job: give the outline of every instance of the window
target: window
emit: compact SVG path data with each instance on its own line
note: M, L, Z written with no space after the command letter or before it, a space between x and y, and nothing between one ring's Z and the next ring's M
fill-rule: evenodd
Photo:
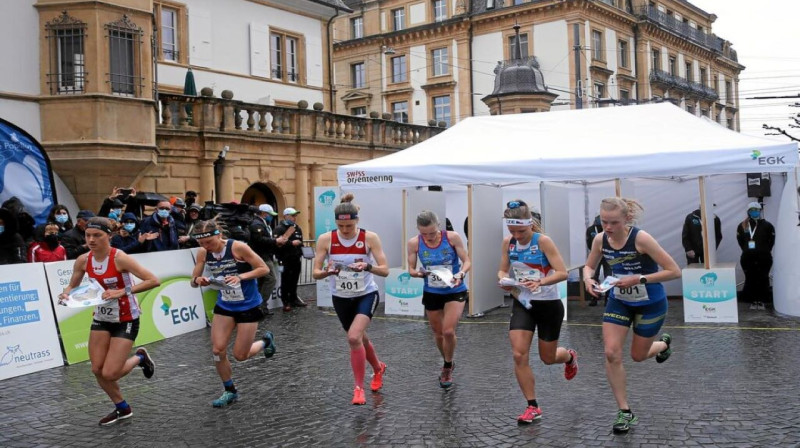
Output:
M449 94L445 96L438 96L433 98L434 110L434 119L438 122L442 121L446 123L446 127L450 125L451 115L450 98Z
M625 68L629 68L628 42L621 39L618 43L618 49L619 65Z
M106 25L109 49L110 63L108 77L112 93L124 95L136 96L141 92L142 84L142 79L139 75L140 71L141 46L143 33L142 29L129 20L128 15L123 15L122 19Z
M519 35L520 37L520 43L521 51L520 58L524 59L528 57L528 35L525 33ZM513 35L508 37L509 49L509 58L514 60L515 51L516 37L517 36Z
M709 110L707 109L701 109L701 115L707 117L709 117Z
M445 75L449 73L448 64L448 48L440 48L432 51L433 67L433 76Z
M600 99L605 98L605 88L604 84L600 83L594 83L594 88L595 100L599 100Z
M620 94L619 98L622 103L624 104L630 101L630 93L629 91L624 89L620 89Z
M396 9L391 11L393 20L393 30L397 31L398 30L403 30L405 27L405 12L403 8L399 8L401 9Z
M526 2L528 0L513 0L513 5L520 5Z
M366 118L367 114L367 111L366 106L362 106L358 107L355 107L351 109L351 115L356 116L354 117Z
M602 34L600 31L592 30L592 49L591 47L592 54L592 58L596 60L603 61L604 59L603 55Z
M398 122L403 123L408 123L408 102L406 101L392 103L392 111L393 119Z
M685 70L686 76L685 76L688 81L693 81L693 68L692 63L688 62L686 63L685 64Z
M728 103L733 103L733 90L731 81L726 80L725 83L726 95L726 99Z
M366 81L365 62L360 62L358 63L352 64L351 68L352 82L353 88L362 88L366 86Z
M270 53L271 75L273 79L277 79L293 83L299 82L301 77L301 72L299 64L300 56L300 37L280 32L272 32L270 35Z
M434 0L433 4L434 18L434 22L439 22L443 21L447 19L447 0Z
M45 25L50 53L50 68L47 78L51 94L59 94L82 93L84 89L85 76L84 43L86 28L86 24L68 15L65 12Z
M658 50L652 50L652 68L653 70L657 70L661 69L661 58L660 51Z
M358 39L363 37L363 17L359 17L351 19L351 39Z
M677 73L676 58L672 56L670 56L668 60L668 70L669 74L675 76Z
M707 86L707 72L705 68L701 68L700 71L700 78L699 82L704 86Z
M693 114L691 115L696 115L695 109L694 105L687 103L686 109L688 113Z
M161 47L163 60L178 61L178 27L177 23L178 17L178 13L176 9L161 7Z
M734 128L734 123L733 118L727 118L727 125L728 129L732 130L736 130Z
M407 81L407 67L406 56L405 55L392 58L392 83L398 83Z

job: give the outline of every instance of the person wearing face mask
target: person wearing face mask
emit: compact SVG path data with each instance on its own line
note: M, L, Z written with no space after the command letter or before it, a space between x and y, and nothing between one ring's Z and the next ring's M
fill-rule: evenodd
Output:
M274 234L280 236L276 240L279 246L278 255L284 270L281 274L281 298L283 302L285 312L291 311L293 307L304 307L308 305L297 295L297 287L302 266L302 257L303 235L302 230L296 222L299 211L289 206L283 212L284 219L276 226Z
M144 244L146 240L146 235L139 232L139 224L137 218L133 213L127 212L122 216L119 234L113 236L110 243L112 247L119 249L128 254L140 253L145 250Z
M53 222L45 223L43 241L33 243L29 252L28 259L29 262L48 262L63 261L67 260L66 249L60 244L59 227L57 223Z
M74 227L70 214L66 206L59 204L54 206L51 210L47 220L48 223L55 222L59 227L59 234L62 234L70 230ZM44 233L44 227L42 227L42 236Z
M89 219L95 216L93 212L89 210L81 210L76 217L76 225L70 230L62 234L61 241L67 252L68 259L74 259L83 254L90 251L85 239L85 230Z
M249 244L253 251L261 257L269 269L269 273L265 276L258 278L258 286L263 299L262 311L268 315L274 314L268 309L267 304L275 288L277 282L277 278L275 264L275 255L278 248L278 243L276 238L274 237L271 225L274 219L277 214L269 204L261 204L258 208L258 212L249 227L250 237Z
M742 251L740 263L745 276L745 281L741 294L744 301L750 303L750 309L759 310L765 310L767 305L772 305L772 291L770 286L769 273L773 263L772 253L771 252L775 242L775 230L773 225L762 217L762 205L758 202L750 202L747 207L747 217L737 227L737 241Z
M140 227L140 232L145 234L145 242L146 252L152 252L179 249L177 228L174 219L171 215L172 206L168 200L163 200L157 204L156 212L142 221Z
M96 216L107 217L111 218L112 213L116 215L116 221L119 221L125 210L126 203L137 194L135 189L126 190L119 187L115 187L109 196L105 198Z
M26 256L26 248L24 240L17 231L17 223L12 212L5 208L0 208L0 265L5 264L25 263L27 261Z

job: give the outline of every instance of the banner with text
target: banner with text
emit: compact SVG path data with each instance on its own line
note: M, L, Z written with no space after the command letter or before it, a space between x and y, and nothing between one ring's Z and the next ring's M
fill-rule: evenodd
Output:
M682 270L684 317L685 322L717 322L734 323L738 322L738 315L735 272L735 266L728 267L715 267L708 270L701 268L688 267Z
M3 265L0 286L0 380L64 365L53 313L50 303L47 281L42 263Z
M392 315L424 316L424 307L422 303L424 280L420 278L414 278L405 270L401 268L391 268L388 275L385 280L385 315Z

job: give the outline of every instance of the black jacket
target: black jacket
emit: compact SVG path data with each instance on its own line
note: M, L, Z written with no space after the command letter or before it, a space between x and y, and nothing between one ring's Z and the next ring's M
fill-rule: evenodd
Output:
M737 241L742 251L742 257L754 255L763 256L771 256L771 252L775 242L775 230L773 225L765 219L754 220L749 218L737 226ZM751 239L750 230L754 230L752 239L755 243L755 249L749 249L749 242Z
M0 208L0 219L2 219L4 224L4 230L0 237L0 265L5 264L14 264L27 262L27 256L26 245L23 239L17 231L17 222L11 211L4 208Z
M272 260L278 250L276 239L269 224L263 219L259 217L255 217L249 227L249 231L250 235L249 244L253 250L264 260Z
M686 216L682 232L682 244L685 251L694 250L696 258L704 255L702 235L701 213L699 208ZM714 225L716 244L717 249L722 239L721 228L721 221L715 214L714 219Z
M594 239L597 235L603 231L602 225L599 216L596 216L593 224L586 228L586 241L587 249L591 250Z
M159 237L153 240L146 241L142 244L146 247L145 252L153 252L169 250L174 250L179 248L177 231L174 219L170 216L165 223L158 217L156 213L154 213L140 222L140 233L146 233L155 232L159 233Z
M302 245L294 246L291 242L296 240L303 241L302 229L297 224L287 220L282 220L276 228L273 234L278 238L286 233L290 226L294 226L295 228L294 232L290 235L288 241L283 246L279 247L277 253L278 257L282 262L291 261L298 261L302 256Z
M70 230L64 233L61 237L61 241L66 250L68 259L75 259L85 253L89 252L88 247L83 247L86 243L84 230L81 230L77 225Z

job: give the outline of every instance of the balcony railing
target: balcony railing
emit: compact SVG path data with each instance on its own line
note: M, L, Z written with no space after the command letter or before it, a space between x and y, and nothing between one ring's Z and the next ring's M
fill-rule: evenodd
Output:
M650 83L659 84L669 89L677 89L683 91L688 95L711 100L716 100L720 97L715 90L700 83L690 81L685 78L678 76L662 70L655 69L650 72Z
M274 139L295 139L320 142L351 143L355 146L360 146L389 149L401 149L423 141L443 131L442 128L399 123L395 121L376 118L365 118L297 107L283 107L249 103L235 100L208 96L190 96L170 94L159 94L160 115L157 119L158 130L215 131L234 133L244 136L257 136Z
M656 6L646 5L638 8L636 14L639 18L656 24L713 51L722 53L724 40L711 33L706 33L690 26L689 23L678 20L673 16L661 11ZM733 52L731 59L736 60L735 52ZM725 57L731 57L729 53Z

